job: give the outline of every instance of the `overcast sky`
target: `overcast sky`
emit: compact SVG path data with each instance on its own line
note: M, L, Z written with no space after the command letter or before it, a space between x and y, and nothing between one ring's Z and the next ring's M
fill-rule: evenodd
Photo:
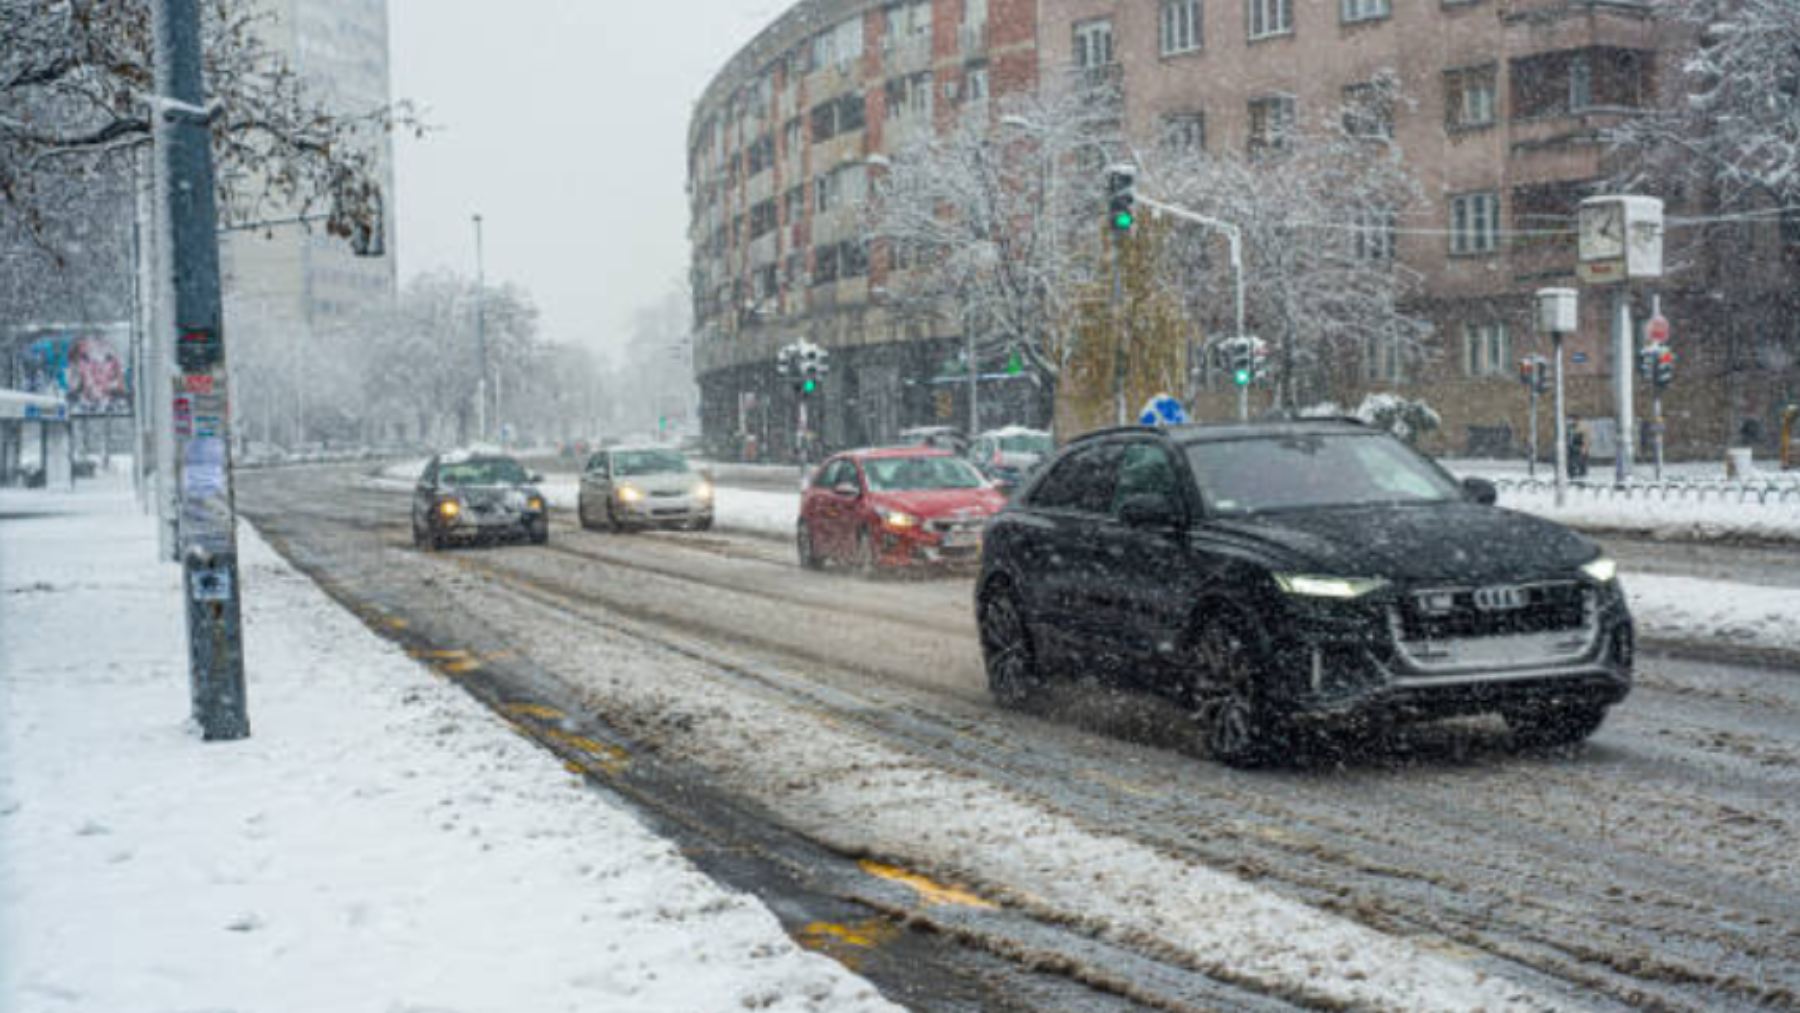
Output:
M786 0L390 0L393 95L423 104L428 120L441 128L422 141L396 140L398 259L401 280L441 266L474 275L473 212L483 214L488 282L515 282L529 289L542 311L542 335L549 340L617 348L634 309L663 293L686 269L685 145L691 103L728 57L785 8Z

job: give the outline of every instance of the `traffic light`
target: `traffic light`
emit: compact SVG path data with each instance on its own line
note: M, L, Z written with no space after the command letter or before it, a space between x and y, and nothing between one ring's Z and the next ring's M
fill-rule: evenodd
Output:
M1647 382L1653 380L1656 359L1658 353L1657 346L1647 345L1640 349L1637 362L1639 377Z
M1258 368L1258 344L1255 338L1237 338L1224 343L1226 363L1232 374L1234 384L1239 387L1246 387L1255 381Z
M1106 171L1109 219L1114 230L1120 232L1129 232L1135 224L1135 185L1136 169L1128 165L1116 165Z
M1550 386L1549 363L1541 356L1532 355L1521 358L1519 362L1519 379L1531 393L1544 394Z
M816 392L818 385L818 380L811 378L806 378L801 383L801 391L806 394L810 394Z
M1659 389L1669 386L1673 381L1675 365L1675 353L1666 346L1660 346L1654 355L1653 378L1655 386Z

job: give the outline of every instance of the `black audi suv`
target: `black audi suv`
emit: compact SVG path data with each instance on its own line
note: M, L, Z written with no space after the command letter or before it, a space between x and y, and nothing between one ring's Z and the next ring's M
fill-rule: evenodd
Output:
M461 450L432 457L422 472L412 495L411 521L414 544L432 550L457 542L490 541L523 539L539 545L549 541L548 513L539 475L529 473L516 459L499 453Z
M1280 759L1291 732L1305 723L1378 728L1390 720L1499 712L1520 741L1543 745L1578 742L1593 733L1632 684L1633 625L1613 564L1592 542L1553 522L1497 508L1493 484L1472 477L1461 482L1393 436L1346 419L1103 431L1076 440L1045 465L987 528L976 595L977 618L991 692L1002 705L1023 706L1057 676L1089 674L1169 696L1192 710L1214 758L1244 767Z

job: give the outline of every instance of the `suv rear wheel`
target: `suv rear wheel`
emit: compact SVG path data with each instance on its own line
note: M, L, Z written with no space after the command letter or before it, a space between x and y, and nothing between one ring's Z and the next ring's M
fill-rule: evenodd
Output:
M1010 587L1002 584L989 590L982 596L978 616L979 632L990 693L999 705L1011 709L1025 708L1041 695L1045 684L1017 596Z

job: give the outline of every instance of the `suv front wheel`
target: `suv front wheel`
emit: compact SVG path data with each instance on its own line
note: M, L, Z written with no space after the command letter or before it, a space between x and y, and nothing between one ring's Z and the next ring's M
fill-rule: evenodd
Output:
M1194 718L1210 755L1227 766L1243 768L1261 766L1273 760L1281 721L1268 702L1265 685L1267 668L1253 639L1240 623L1215 618L1205 623L1195 639L1192 657Z

